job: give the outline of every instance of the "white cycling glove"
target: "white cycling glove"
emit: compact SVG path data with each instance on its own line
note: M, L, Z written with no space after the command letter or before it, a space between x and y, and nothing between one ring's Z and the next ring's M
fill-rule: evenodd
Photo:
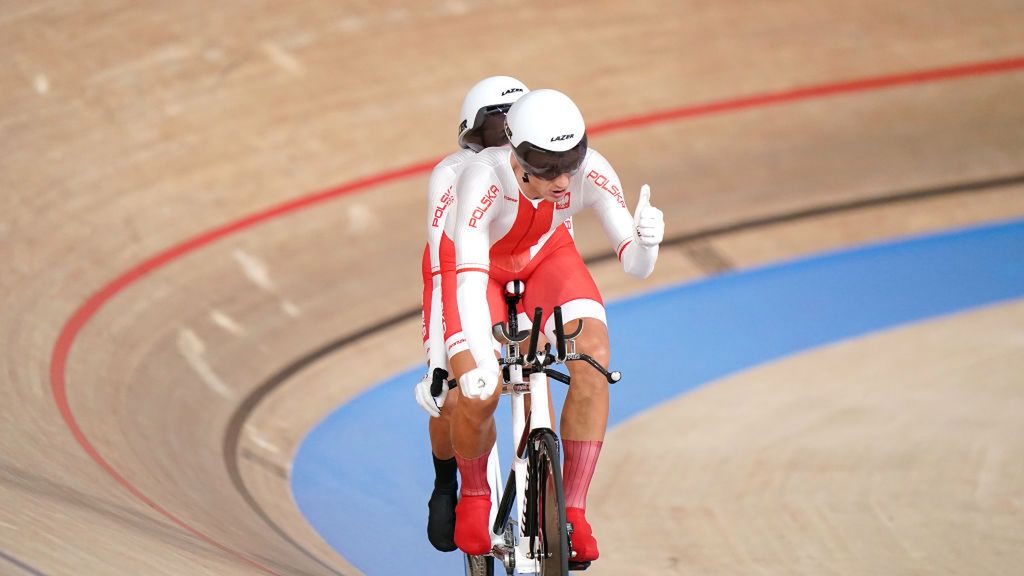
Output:
M463 375L460 380L461 393L465 396L482 400L487 400L493 395L497 388L499 380L499 375L496 371L485 368L474 368Z
M650 187L645 183L641 188L640 196L634 216L634 222L639 243L645 248L651 248L660 244L664 237L664 219L663 212L650 204Z
M428 372L415 387L414 391L417 403L432 417L440 417L440 409L444 404L447 395L449 390L446 373L441 388L440 394L436 397L431 394L431 388L433 381L434 370Z

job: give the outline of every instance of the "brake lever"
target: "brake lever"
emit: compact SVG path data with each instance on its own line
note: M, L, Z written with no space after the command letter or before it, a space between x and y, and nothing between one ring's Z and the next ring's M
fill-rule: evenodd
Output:
M441 394L442 388L447 382L449 389L456 387L456 382L453 380L448 380L449 373L444 369L439 367L435 367L431 375L432 379L430 390L431 395L436 398Z

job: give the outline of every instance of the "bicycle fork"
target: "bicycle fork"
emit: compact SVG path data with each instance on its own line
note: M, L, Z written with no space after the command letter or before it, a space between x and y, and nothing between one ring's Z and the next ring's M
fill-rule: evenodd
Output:
M523 537L530 517L527 512L528 458L527 444L532 431L539 429L551 429L552 422L548 398L548 376L542 372L530 374L528 384L524 381L521 366L509 366L509 386L514 440L512 470L507 482L495 517L492 522L492 539L495 544L493 552L512 572L517 566L526 573L536 573L537 567L530 545L530 538ZM520 515L517 524L508 522L512 510L513 498ZM504 533L513 524L520 526L519 534ZM527 414L525 398L526 394L539 401L532 401ZM505 557L512 552L512 558Z

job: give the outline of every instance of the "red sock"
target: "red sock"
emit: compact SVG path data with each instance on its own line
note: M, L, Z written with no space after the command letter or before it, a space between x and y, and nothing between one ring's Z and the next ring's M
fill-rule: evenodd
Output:
M461 476L461 496L485 496L490 495L490 487L488 483L487 472L488 457L491 451L487 451L475 458L467 459L456 453L456 456L459 472Z
M562 440L564 452L563 480L566 502L566 507L585 509L587 495L600 453L603 442L599 441L584 441Z

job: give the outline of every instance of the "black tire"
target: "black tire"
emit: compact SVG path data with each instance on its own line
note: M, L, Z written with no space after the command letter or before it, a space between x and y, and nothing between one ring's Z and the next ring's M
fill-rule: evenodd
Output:
M529 460L530 465L529 478L531 485L528 494L535 499L536 504L527 508L537 516L531 524L537 528L534 537L534 549L540 564L540 575L545 576L567 576L569 565L569 551L565 505L557 436L550 430L541 430L536 432L529 445L531 453Z
M477 556L464 554L465 564L465 570L466 576L494 576L494 558L490 556Z

